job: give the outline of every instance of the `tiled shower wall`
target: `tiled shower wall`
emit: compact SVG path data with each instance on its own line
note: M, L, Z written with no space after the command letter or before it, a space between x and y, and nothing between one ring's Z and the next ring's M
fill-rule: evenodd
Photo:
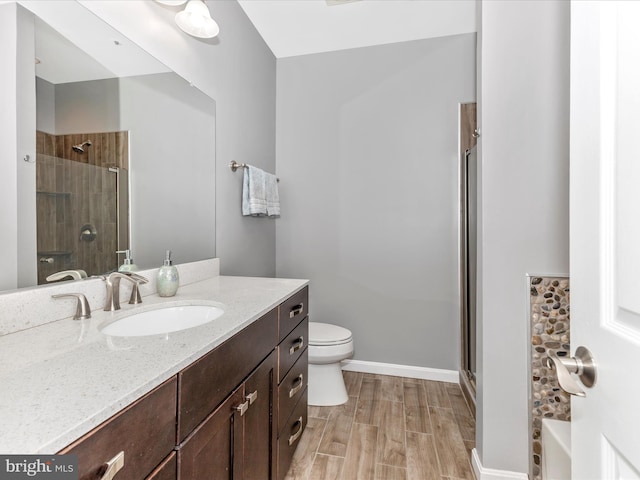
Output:
M118 258L116 254L117 243L116 185L115 174L108 171L108 167L117 167L128 170L128 132L115 132L57 136L37 131L36 185L37 195L37 238L38 259L51 259L52 263L38 262L38 284L46 283L46 276L57 271L72 269L83 269L90 275L99 274L117 268ZM80 240L81 227L87 223L95 226L97 233L95 240L89 242ZM86 140L92 141L92 146L85 147L85 153L77 153L72 150L73 145L80 144ZM128 215L128 210L124 209L123 214Z
M529 278L530 302L531 380L530 414L531 436L530 442L531 452L531 479L541 480L542 449L541 438L542 418L548 418L570 421L570 395L560 389L555 372L545 366L544 361L550 351L554 351L560 357L570 355L570 296L569 277L539 277L533 276Z

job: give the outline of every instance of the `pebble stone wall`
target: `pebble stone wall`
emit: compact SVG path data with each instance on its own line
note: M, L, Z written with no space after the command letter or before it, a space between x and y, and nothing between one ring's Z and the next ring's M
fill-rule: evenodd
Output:
M530 281L531 382L530 414L531 436L530 441L531 457L531 480L541 480L541 467L542 455L541 434L542 418L550 418L569 421L571 417L570 406L570 396L559 388L555 372L543 365L549 351L554 351L560 357L570 355L570 296L569 279L565 277L539 277L531 276Z

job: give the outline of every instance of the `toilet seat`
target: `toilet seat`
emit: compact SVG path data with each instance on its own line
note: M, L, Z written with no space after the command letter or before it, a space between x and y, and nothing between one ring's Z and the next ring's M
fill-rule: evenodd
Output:
M341 345L352 341L352 335L351 331L345 328L335 325L317 322L309 322L309 345L322 346Z

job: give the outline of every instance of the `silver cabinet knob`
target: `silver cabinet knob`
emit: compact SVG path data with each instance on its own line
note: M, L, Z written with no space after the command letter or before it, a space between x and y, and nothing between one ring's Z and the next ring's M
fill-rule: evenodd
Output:
M582 397L587 396L584 392L572 377L571 375L576 373L585 387L590 388L594 386L596 381L596 365L591 352L586 348L581 346L576 349L575 356L570 358L558 357L554 352L550 352L546 360L546 366L551 369L556 371L559 385L564 391L570 394Z

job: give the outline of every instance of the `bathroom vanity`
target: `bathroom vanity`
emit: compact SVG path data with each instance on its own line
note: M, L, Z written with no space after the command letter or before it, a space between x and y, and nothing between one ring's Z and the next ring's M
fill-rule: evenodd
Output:
M0 421L18 426L21 414L27 428L14 435L0 436L0 450L4 453L77 453L79 457L79 478L152 479L156 480L216 478L283 479L307 421L306 382L307 374L308 288L304 280L216 277L184 286L172 301L148 295L140 306L123 306L123 313L95 311L92 319L81 321L65 319L0 338L0 345L15 350L21 340L26 351L34 346L34 335L41 335L35 349L43 348L43 336L57 335L61 352L40 352L30 360L9 362L9 372L1 372L0 381L7 380L14 393L0 403ZM226 313L209 324L169 334L138 337L110 337L100 333L100 327L140 308L157 308L165 302L217 302ZM54 378L45 386L28 387L28 380L16 376L33 368L46 369Z

